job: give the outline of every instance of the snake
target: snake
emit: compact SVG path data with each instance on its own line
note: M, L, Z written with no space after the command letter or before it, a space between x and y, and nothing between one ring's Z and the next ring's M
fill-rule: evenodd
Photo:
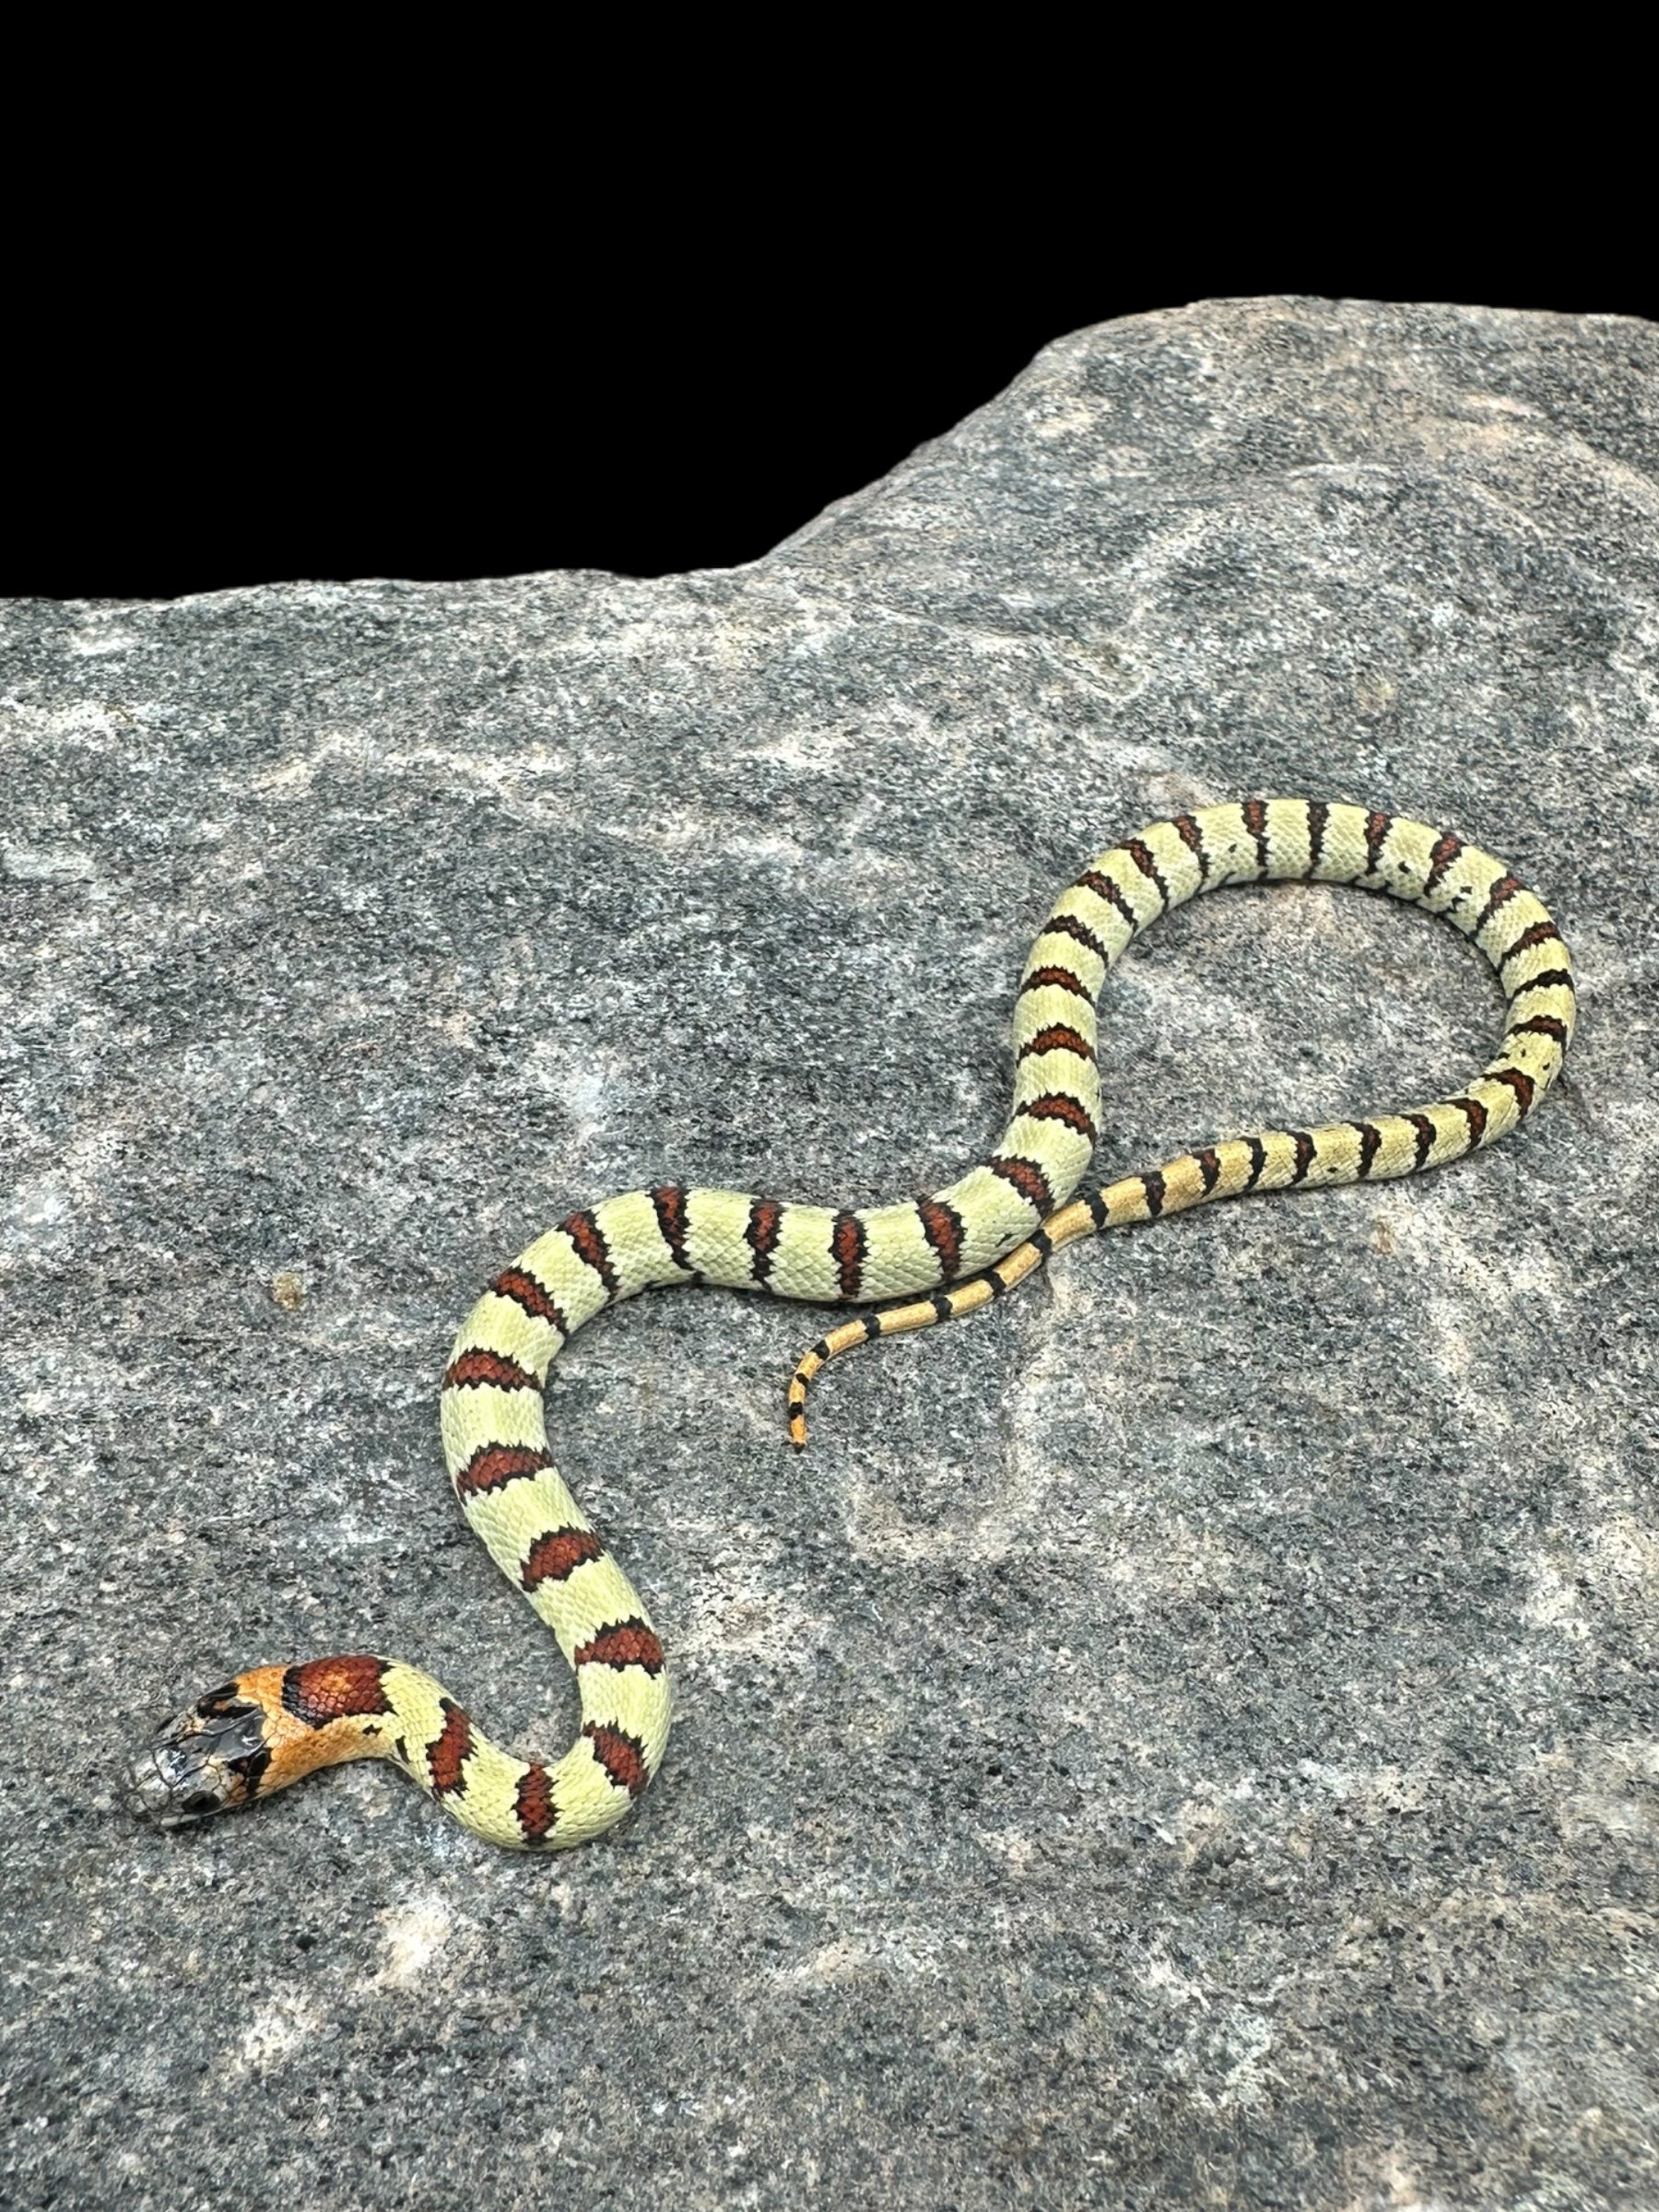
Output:
M251 1668L162 1724L127 1769L130 1808L170 1829L262 1799L314 1770L361 1759L390 1759L465 1829L497 1845L538 1851L577 1845L613 1829L644 1792L664 1761L672 1712L664 1648L641 1597L552 1464L542 1397L552 1359L594 1316L648 1289L702 1284L826 1304L874 1306L821 1335L788 1379L788 1440L804 1447L808 1387L829 1362L868 1342L971 1314L1012 1288L1067 1243L1226 1198L1398 1178L1461 1159L1516 1129L1559 1073L1576 1017L1571 959L1551 915L1501 860L1449 831L1357 804L1284 798L1214 805L1158 821L1096 857L1057 897L1026 959L1015 1002L1013 1113L996 1147L947 1189L870 1208L837 1208L667 1182L572 1212L494 1277L462 1325L441 1381L441 1428L447 1471L465 1516L499 1567L552 1631L578 1685L580 1733L556 1763L520 1758L493 1742L432 1676L403 1661L361 1652ZM1453 1096L1405 1111L1218 1140L1076 1197L1093 1155L1100 1110L1096 1006L1106 975L1147 926L1196 895L1226 886L1285 882L1350 885L1414 904L1453 923L1495 970L1508 1012L1499 1055Z

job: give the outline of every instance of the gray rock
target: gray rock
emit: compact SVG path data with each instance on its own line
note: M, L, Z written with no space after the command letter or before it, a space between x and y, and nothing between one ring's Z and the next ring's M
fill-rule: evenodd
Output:
M581 572L459 584L284 584L165 605L10 605L3 618L6 1474L6 2202L20 2206L924 2206L1581 2207L1654 2203L1656 1841L1653 905L1659 556L1659 344L1650 326L1607 319L1265 300L1144 317L1063 339L1000 399L750 568L641 582ZM429 1665L510 1742L559 1751L573 1711L561 1663L464 1528L441 1476L434 1392L447 1341L482 1279L570 1206L664 1174L853 1204L939 1184L1000 1129L1013 980L1046 898L1100 844L1172 807L1260 791L1361 799L1453 825L1510 858L1552 905L1582 964L1584 1022L1565 1085L1513 1142L1419 1182L1233 1205L1084 1247L985 1319L852 1360L820 1386L812 1452L785 1453L781 1382L818 1315L722 1294L653 1300L583 1335L554 1374L550 1419L566 1469L643 1587L677 1665L680 1720L661 1783L611 1842L533 1863L474 1844L388 1769L353 1769L183 1836L140 1831L116 1807L122 1754L173 1705L246 1664L370 1646ZM1104 1171L1150 1164L1190 1139L1435 1096L1486 1057L1500 1026L1490 978L1449 930L1382 900L1294 888L1206 900L1150 934L1108 986Z

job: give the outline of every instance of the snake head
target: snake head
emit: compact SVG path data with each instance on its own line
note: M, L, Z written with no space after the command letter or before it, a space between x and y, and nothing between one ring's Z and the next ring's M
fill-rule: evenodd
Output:
M167 1828L182 1826L248 1802L255 1795L271 1756L267 1741L267 1717L261 1706L241 1695L234 1682L214 1691L161 1726L153 1742L131 1761L127 1799L129 1809Z

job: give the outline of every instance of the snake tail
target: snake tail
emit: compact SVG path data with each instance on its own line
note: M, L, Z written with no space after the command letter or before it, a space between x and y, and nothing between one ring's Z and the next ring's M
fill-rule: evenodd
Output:
M788 1386L791 1437L804 1443L806 1389L822 1365L860 1344L970 1312L1015 1285L1073 1238L1243 1194L1398 1177L1458 1159L1513 1131L1558 1076L1575 1018L1571 959L1549 913L1501 862L1450 832L1350 805L1282 798L1213 806L1156 823L1095 858L1056 900L1024 965L1014 1013L1015 1091L1009 1125L989 1157L939 1193L865 1209L836 1209L674 1182L630 1192L571 1214L495 1277L461 1328L443 1377L440 1412L445 1460L462 1512L498 1565L551 1630L575 1675L582 1717L575 1743L553 1764L524 1759L493 1744L434 1677L398 1660L359 1653L243 1672L169 1722L132 1764L130 1803L170 1827L258 1800L320 1767L364 1758L389 1759L471 1832L506 1847L553 1850L595 1838L627 1814L660 1768L669 1734L670 1691L663 1648L642 1602L554 1467L543 1419L543 1389L553 1359L594 1316L650 1288L701 1283L820 1303L905 1302L832 1329L804 1359ZM1136 936L1168 910L1222 885L1286 881L1355 884L1441 914L1475 943L1497 972L1509 1009L1500 1054L1452 1097L1402 1112L1218 1142L1074 1199L1093 1155L1100 1109L1095 1007L1106 975Z

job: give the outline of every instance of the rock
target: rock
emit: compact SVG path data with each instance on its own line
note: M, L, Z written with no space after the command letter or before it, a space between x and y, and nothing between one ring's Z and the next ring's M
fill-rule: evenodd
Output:
M1659 541L1659 343L1630 321L1269 299L1142 317L1061 340L991 406L749 568L641 582L578 572L459 584L282 584L164 605L10 605L3 622L6 1469L9 2204L782 2206L1605 2205L1653 2191L1655 1863L1653 859ZM555 1371L549 1417L564 1465L647 1595L676 1665L681 1717L661 1783L610 1844L542 1863L475 1845L388 1769L352 1769L182 1836L138 1830L115 1803L124 1752L177 1702L253 1662L372 1647L430 1665L508 1741L557 1752L574 1710L561 1663L466 1532L441 1476L434 1392L449 1338L482 1280L571 1206L664 1175L852 1204L938 1185L1001 1128L1014 979L1046 899L1100 844L1171 808L1257 792L1355 798L1452 825L1508 857L1552 906L1581 963L1584 1021L1564 1085L1515 1140L1421 1182L1232 1205L1083 1247L985 1319L850 1360L819 1387L811 1452L784 1452L782 1382L819 1315L724 1295L655 1300L585 1333ZM1107 990L1103 1171L1149 1165L1191 1139L1436 1096L1486 1058L1500 1028L1491 980L1453 932L1382 900L1292 887L1205 900L1147 935Z

